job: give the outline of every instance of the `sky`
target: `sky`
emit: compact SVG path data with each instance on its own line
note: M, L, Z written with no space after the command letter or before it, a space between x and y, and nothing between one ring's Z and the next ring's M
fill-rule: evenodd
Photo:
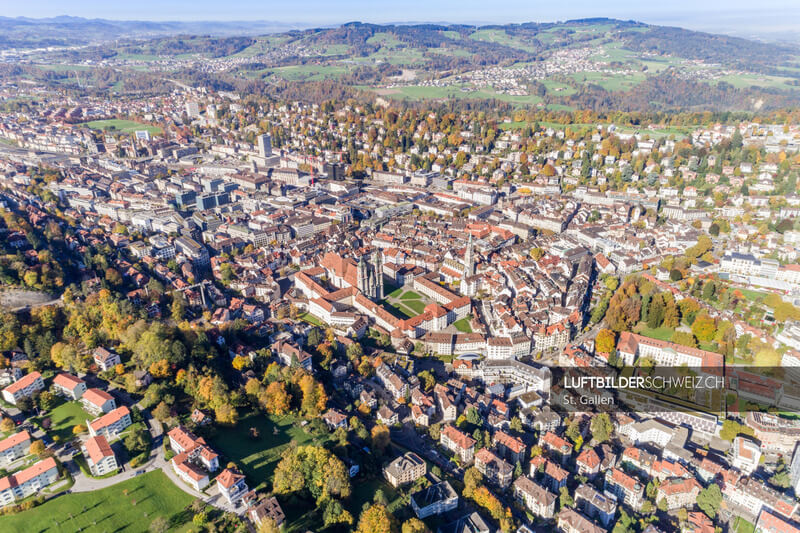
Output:
M333 25L355 20L378 23L403 22L448 22L473 24L523 22L529 21L544 22L591 17L606 17L637 20L655 24L666 24L711 31L730 28L740 32L765 28L777 31L800 32L800 3L796 0L719 0L671 0L660 2L637 0L571 0L564 2L549 0L405 0L399 1L363 0L170 0L0 0L0 16L23 16L39 18L63 15L124 20L261 20L308 25Z

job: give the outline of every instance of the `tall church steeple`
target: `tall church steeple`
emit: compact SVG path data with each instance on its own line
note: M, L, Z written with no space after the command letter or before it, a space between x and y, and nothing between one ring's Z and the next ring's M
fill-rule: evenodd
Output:
M468 278L474 276L475 272L474 257L473 241L473 237L471 233L470 233L468 242L465 254L464 265L464 278Z
M376 282L376 291L375 298L381 300L384 298L384 285L382 268L382 264L381 251L377 250L374 257L374 262Z

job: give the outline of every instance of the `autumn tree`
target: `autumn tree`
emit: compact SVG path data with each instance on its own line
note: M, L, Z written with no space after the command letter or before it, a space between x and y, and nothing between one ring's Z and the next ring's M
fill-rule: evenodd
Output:
M316 499L318 506L333 498L348 498L351 492L350 480L348 472L341 460L324 448L317 446L303 446L295 448L290 448L285 451L275 471L273 482L273 491L278 494L289 494L303 491L307 491Z
M269 384L264 393L264 397L260 399L262 405L268 413L275 415L282 415L288 413L290 409L291 397L287 391L284 382L274 382Z
M595 340L595 350L602 353L610 353L616 348L616 334L612 331L608 329L602 329L598 334Z
M29 454L34 455L40 456L45 452L46 448L42 440L34 440L31 444L29 448Z
M431 533L430 530L425 523L420 520L416 518L411 518L402 524L401 533Z
M382 424L376 424L371 431L371 439L373 448L380 454L382 455L390 443L390 435L388 427Z
M398 533L398 525L396 520L392 514L387 511L386 506L375 504L363 511L360 516L356 533Z
M691 327L692 333L696 336L699 341L706 342L710 341L714 338L716 331L716 321L707 314L704 313L696 317Z

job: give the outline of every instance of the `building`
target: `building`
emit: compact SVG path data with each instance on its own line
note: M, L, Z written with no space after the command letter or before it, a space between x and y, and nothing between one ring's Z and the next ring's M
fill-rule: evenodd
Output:
M71 374L65 373L60 373L54 377L52 384L54 392L72 400L79 400L83 394L87 389L86 383L81 379Z
M217 453L210 448L202 437L198 437L181 425L169 431L167 435L169 439L170 448L176 453L171 462L174 471L188 484L200 491L209 484L208 472L215 472L219 467L219 458Z
M266 498L255 504L250 506L248 510L248 516L258 529L261 527L262 523L269 519L279 528L285 521L285 515L276 498L273 496Z
M574 497L577 509L581 511L587 516L598 521L606 528L610 527L614 520L617 507L616 501L594 489L591 485L586 484L582 484L576 489Z
M476 443L474 439L458 430L454 426L448 425L441 430L440 439L440 444L448 450L457 455L463 465L471 463L474 455L474 447Z
M430 516L442 514L454 509L458 506L458 496L450 484L446 481L442 481L412 494L410 498L412 507L418 518L423 519Z
M126 406L122 406L113 410L98 418L90 422L88 429L91 436L96 436L101 435L110 441L116 439L123 430L132 424L130 411Z
M227 468L218 475L216 479L219 490L222 495L231 505L235 505L248 491L246 480L244 475L228 468Z
M520 438L510 435L501 430L497 430L492 437L493 443L499 454L503 456L506 460L512 464L521 463L525 462L526 446Z
M97 347L93 353L93 361L99 366L102 371L106 371L121 363L121 359L119 355L102 347Z
M619 500L636 510L640 508L643 502L643 496L644 488L640 482L616 467L606 471L605 482L605 492L614 496Z
M82 451L91 472L94 476L101 476L116 471L118 467L115 455L108 442L104 436L101 435L89 438L82 447Z
M512 480L513 474L513 468L509 463L498 457L487 448L481 448L474 456L476 468L488 481L502 488L508 487Z
M761 450L759 445L755 442L742 436L739 436L734 439L732 447L732 466L738 469L747 475L752 474L758 468L761 456Z
M691 507L694 503L701 489L700 484L693 478L671 478L663 481L658 487L657 492L656 501L665 500L668 510L674 510L680 508Z
M573 445L561 437L550 431L548 431L541 439L542 446L560 458L563 465L571 456L573 448Z
M26 431L21 431L10 436L0 441L0 467L6 467L16 460L27 455L28 455L30 446L32 442L31 435Z
M558 530L564 533L606 533L604 529L598 526L581 514L569 508L565 507L558 513L557 520L557 524Z
M384 475L391 485L395 488L402 485L413 482L426 474L426 462L413 452L407 452L407 453L395 459L383 469Z
M26 375L14 383L4 388L2 392L4 400L11 404L16 405L20 399L29 397L38 392L44 389L44 383L39 372L34 371Z
M545 518L550 518L554 517L555 503L557 496L529 478L525 476L520 476L514 482L513 486L515 498L522 503L535 515Z
M81 397L80 401L84 409L95 416L98 416L103 413L108 413L116 408L115 400L111 395L104 391L96 388L92 388L85 391Z
M483 518L476 512L471 513L455 521L445 525L437 529L437 533L491 533L492 529L487 524Z
M51 457L38 462L31 466L21 471L0 479L0 505L5 506L37 493L57 480L59 475L57 464L54 458Z
M647 358L652 360L656 366L662 366L675 367L685 365L691 368L717 368L723 365L723 356L715 353L643 336L628 332L622 332L619 337L617 347L617 352L626 365L632 366L638 358Z

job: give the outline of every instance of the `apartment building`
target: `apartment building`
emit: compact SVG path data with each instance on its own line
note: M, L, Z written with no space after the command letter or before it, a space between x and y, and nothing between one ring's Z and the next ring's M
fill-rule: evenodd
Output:
M448 425L441 430L440 439L440 444L448 450L454 453L460 460L463 465L471 463L474 456L474 447L476 443L474 439L458 430L454 426Z
M613 495L618 499L637 511L643 503L643 497L644 487L638 480L628 475L621 470L615 467L606 472L605 481L605 492Z
M474 455L475 465L477 469L489 482L505 489L511 483L513 475L513 468L509 463L498 457L487 448L482 448Z
M575 497L576 509L580 510L587 516L600 522L604 527L608 528L613 523L617 507L616 500L601 493L588 484L582 484L575 490Z
M21 471L6 477L0 479L0 505L5 506L38 493L42 489L48 486L57 480L59 475L57 464L54 458L51 457L38 462L31 466Z
M0 441L0 467L6 467L16 460L27 455L32 441L31 436L27 431L21 431Z
M107 439L101 435L89 438L82 447L82 451L91 472L94 476L101 476L116 471L118 467L115 455L109 444Z
M418 518L423 519L430 516L442 514L455 509L458 505L458 496L447 480L430 486L412 494L410 498L412 507Z
M4 400L11 404L16 405L20 399L29 397L45 388L41 374L35 371L26 375L10 385L3 389L2 393Z
M513 486L515 498L526 506L528 510L537 516L544 518L552 518L554 515L556 495L537 483L525 476L521 476L515 480Z
M60 373L54 377L52 385L54 392L72 400L79 400L87 389L86 383L81 379L71 374L65 373Z
M407 453L395 459L383 469L384 475L391 485L395 488L415 481L426 474L426 463L416 454L412 452Z
M90 422L88 429L91 436L94 437L100 435L104 436L107 440L112 441L116 439L122 431L132 424L130 411L127 407L123 406L113 410L98 418Z
M116 407L115 399L108 393L100 389L92 388L84 392L80 400L83 407L86 411L96 416L113 411Z

